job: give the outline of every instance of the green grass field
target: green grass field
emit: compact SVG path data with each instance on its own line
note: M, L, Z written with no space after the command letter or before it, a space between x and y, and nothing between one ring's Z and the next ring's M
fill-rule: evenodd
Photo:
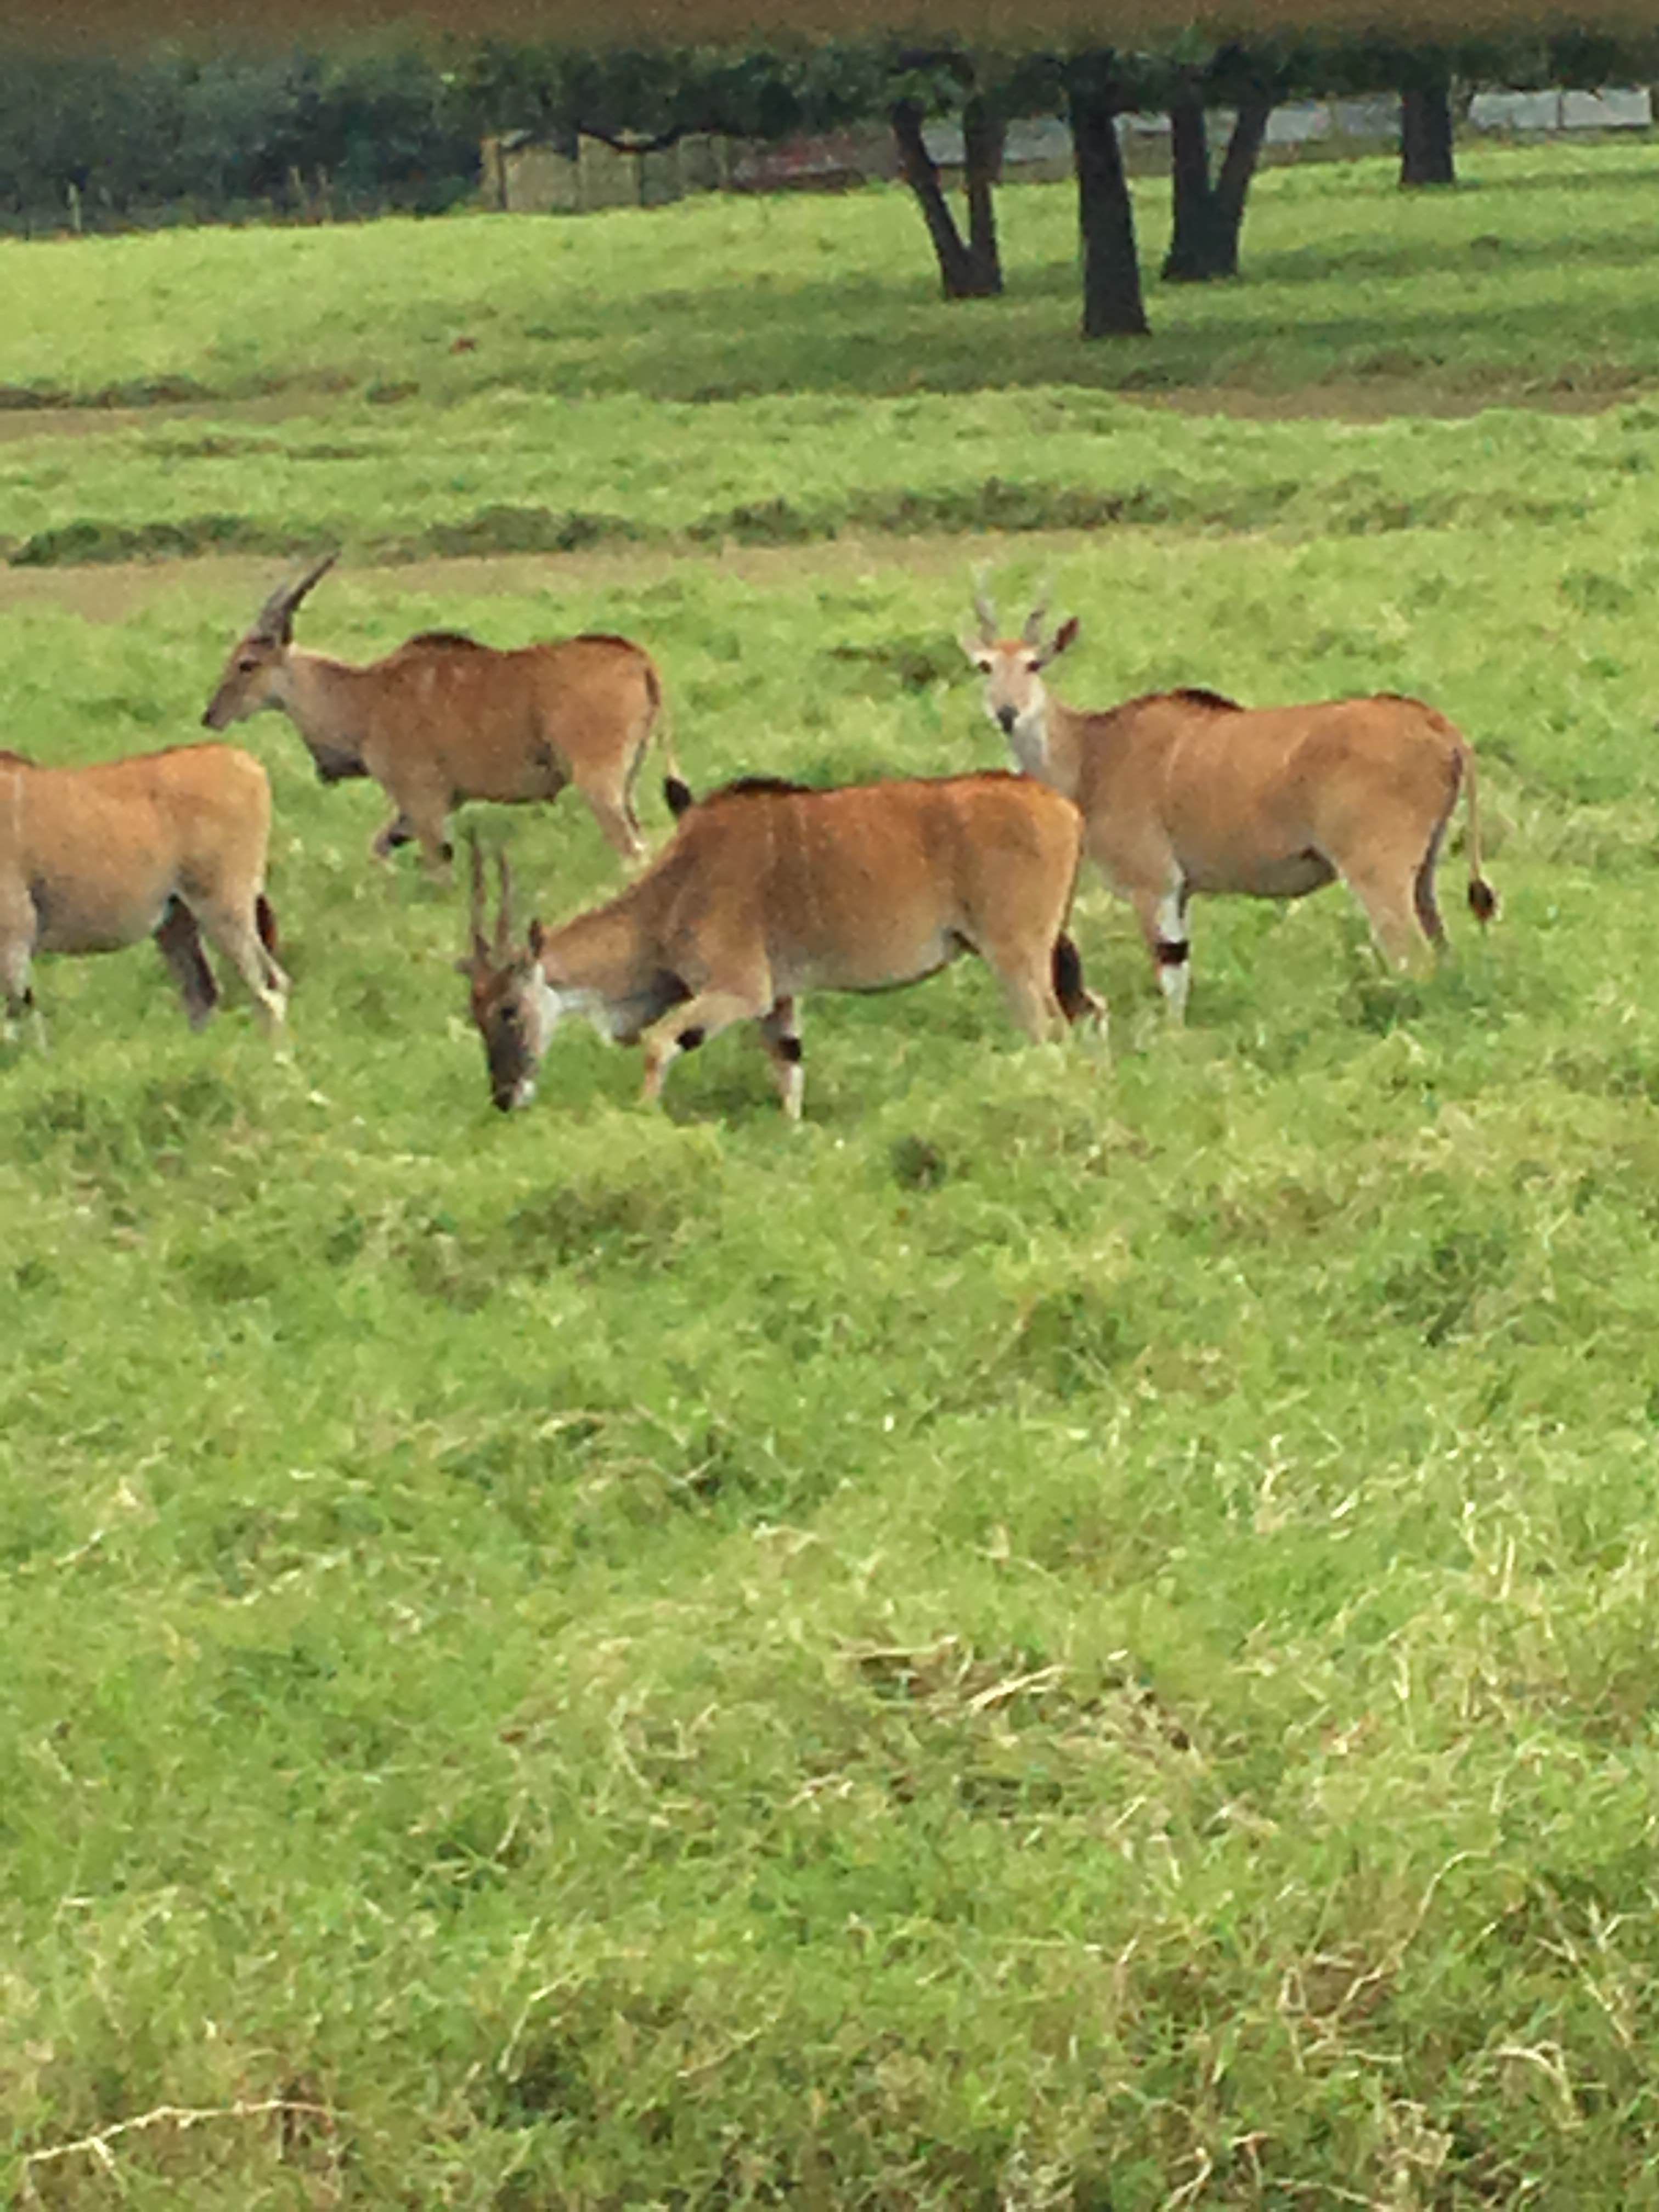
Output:
M1382 687L1428 696L1477 744L1502 921L1483 941L1444 866L1455 960L1416 983L1382 975L1346 898L1198 906L1191 1024L1170 1035L1127 910L1086 887L1076 933L1113 1011L1112 1055L1018 1043L987 973L967 964L902 995L808 1003L806 1126L786 1127L754 1044L734 1034L673 1069L665 1114L637 1108L635 1057L562 1034L528 1113L495 1115L463 1002L459 897L366 860L380 794L320 787L285 722L246 725L277 799L271 885L295 982L290 1057L273 1057L240 1000L191 1037L150 951L39 969L52 1052L0 1042L0 2107L10 2202L77 2207L1085 2208L1659 2205L1659 1948L1653 1698L1659 1679L1659 994L1645 968L1659 915L1658 147L1469 155L1453 198L1401 202L1386 163L1265 175L1236 289L1154 295L1149 344L1079 346L1068 191L1005 193L1011 298L954 311L933 302L920 223L897 193L613 216L0 246L11 315L0 342L1 744L76 761L190 738L230 640L297 547L347 547L301 618L301 641L365 657L437 622L505 644L584 626L629 632L660 659L690 778L947 770L1000 757L954 638L979 560L1010 605L1046 573L1085 626L1057 687L1079 702L1192 680L1264 702ZM611 856L574 801L484 818L550 919L613 887ZM1145 252L1159 249L1163 192L1139 187Z

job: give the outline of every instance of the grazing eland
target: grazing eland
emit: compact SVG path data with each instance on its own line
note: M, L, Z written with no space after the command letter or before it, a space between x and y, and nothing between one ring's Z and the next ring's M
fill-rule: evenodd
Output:
M471 951L459 968L471 984L471 1015L484 1042L492 1100L503 1111L529 1101L541 1059L562 1017L579 1012L611 1040L644 1049L644 1100L657 1100L671 1061L739 1020L756 1023L787 1115L799 1119L804 1080L797 999L809 990L876 991L926 978L969 951L995 970L1014 1021L1034 1040L1078 1020L1103 1021L1102 1003L1084 988L1079 958L1065 929L1081 854L1081 816L1069 801L1038 785L999 771L818 790L768 778L740 780L693 804L685 793L670 796L680 817L674 836L641 876L614 899L550 931L532 920L524 949L514 943L508 868L501 861L501 902L492 938L486 931L483 854L473 842Z

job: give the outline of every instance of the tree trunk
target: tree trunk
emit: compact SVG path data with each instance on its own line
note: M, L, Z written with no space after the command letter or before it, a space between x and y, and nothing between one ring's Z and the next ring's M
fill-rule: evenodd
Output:
M943 294L949 300L1000 295L1002 284L996 238L993 191L995 168L1000 165L1003 126L988 119L981 100L973 100L963 117L965 179L969 201L969 237L965 243L940 185L938 167L927 153L922 132L922 111L916 102L905 99L896 103L890 114L902 173L916 198L938 259ZM972 110L981 111L970 122Z
M1133 212L1115 125L1120 98L1109 55L1083 55L1069 69L1067 88L1079 191L1079 219L1084 255L1084 305L1082 332L1085 338L1147 333L1136 250Z
M1242 98L1215 188L1216 226L1220 246L1218 275L1231 276L1238 274L1239 243L1247 199L1274 103L1269 93L1252 91Z
M1171 101L1173 237L1161 274L1165 282L1201 282L1238 274L1239 240L1246 200L1273 103L1267 94L1252 91L1241 100L1219 174L1211 184L1206 121L1201 96L1195 87Z
M968 204L970 253L985 295L1000 294L1002 283L994 191L1000 180L1006 130L1006 118L993 111L981 95L975 94L965 103L963 117L964 150L964 185Z
M1455 184L1452 121L1449 80L1443 76L1433 82L1405 87L1402 92L1401 148L1401 184L1402 187L1449 186Z
M1216 274L1219 244L1215 234L1216 204L1210 178L1206 112L1200 91L1194 86L1185 88L1170 101L1173 226L1171 242L1160 274L1168 282L1202 282Z

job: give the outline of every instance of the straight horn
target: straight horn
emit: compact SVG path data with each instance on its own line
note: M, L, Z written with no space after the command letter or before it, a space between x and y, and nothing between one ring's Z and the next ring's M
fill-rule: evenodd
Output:
M512 884L508 861L504 848L497 855L500 887L500 904L495 933L495 958L504 963L511 958L514 947L514 935L511 913L512 901Z
M483 967L489 962L489 948L485 932L485 885L483 860L478 834L474 830L469 832L468 840L471 850L471 897L470 924L472 959L475 966Z
M1052 592L1052 579L1044 581L1034 605L1023 627L1022 638L1024 643L1034 647L1040 644Z
M988 646L996 643L997 633L995 611L988 590L986 571L981 569L975 572L973 598L974 610L978 623L981 641Z

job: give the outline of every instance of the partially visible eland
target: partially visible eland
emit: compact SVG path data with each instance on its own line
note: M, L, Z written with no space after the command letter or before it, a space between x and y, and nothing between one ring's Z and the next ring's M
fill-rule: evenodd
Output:
M30 968L38 953L85 954L118 950L153 936L178 986L191 1026L198 1029L215 1009L220 991L203 951L203 935L226 957L247 987L263 1024L273 1032L283 1022L290 983L275 958L276 924L264 890L270 817L270 787L264 767L246 751L222 744L203 744L82 767L40 766L14 752L0 751L0 992L13 1020L35 1008Z
M201 720L216 732L267 708L285 714L301 733L324 783L367 776L382 787L394 811L372 842L375 859L416 839L429 867L442 868L453 856L447 828L453 809L469 799L507 803L554 799L568 784L581 793L603 834L626 862L637 863L647 849L632 801L635 779L654 735L674 790L684 789L668 734L660 676L650 655L630 640L599 633L500 650L451 630L422 632L375 662L358 665L295 646L295 611L337 557L332 552L272 592L231 652Z
M1468 804L1468 906L1484 925L1498 909L1495 894L1481 875L1475 755L1455 725L1420 700L1391 694L1252 710L1209 690L1182 689L1137 697L1106 711L1077 711L1052 696L1041 674L1079 635L1076 616L1048 632L1045 605L1036 606L1016 638L999 635L994 609L981 586L975 596L975 625L960 641L984 682L984 707L1024 772L1074 799L1085 816L1085 849L1110 888L1131 902L1173 1017L1183 1017L1190 981L1188 902L1195 892L1294 899L1342 878L1362 907L1383 957L1402 966L1425 945L1440 950L1446 939L1435 895L1436 863L1460 792Z

